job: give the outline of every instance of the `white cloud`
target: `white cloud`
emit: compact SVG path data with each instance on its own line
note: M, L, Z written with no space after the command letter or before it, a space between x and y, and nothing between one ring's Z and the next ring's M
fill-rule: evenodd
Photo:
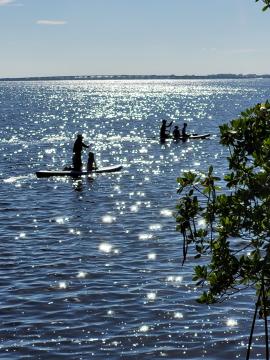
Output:
M41 25L64 25L68 22L61 20L47 20L43 19L45 20L38 20L37 19L36 24Z
M2 6L10 4L14 2L14 0L0 0L0 6Z

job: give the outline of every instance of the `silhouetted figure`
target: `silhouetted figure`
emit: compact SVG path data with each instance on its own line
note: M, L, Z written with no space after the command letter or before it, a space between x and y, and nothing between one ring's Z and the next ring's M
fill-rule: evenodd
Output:
M182 130L182 134L183 140L185 140L189 137L189 133L188 135L186 131L187 125L187 123L184 123Z
M169 125L166 124L166 120L162 120L162 124L160 128L160 140L163 141L169 137L170 133L171 132L166 129L170 128L173 122L172 120Z
M175 126L173 132L173 139L175 140L179 140L181 136L181 134L178 126Z
M97 165L95 160L95 156L93 152L90 151L88 155L87 170L87 172L91 172L95 169L97 169Z
M78 134L73 147L73 159L72 157L73 163L73 169L76 171L81 171L82 167L81 153L84 147L85 148L89 148L89 146L83 143L83 136L80 134Z

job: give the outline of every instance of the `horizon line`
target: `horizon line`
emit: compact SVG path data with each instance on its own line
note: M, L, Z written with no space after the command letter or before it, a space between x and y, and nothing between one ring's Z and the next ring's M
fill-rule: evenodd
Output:
M173 74L169 75L168 74L158 75L154 74L148 75L144 74L140 75L124 74L116 74L110 75L106 74L102 75L60 75L28 76L4 77L0 77L0 81L29 80L52 80L56 79L61 80L69 79L78 80L96 80L103 79L101 80L112 79L159 79L201 79L214 78L219 79L240 78L269 78L270 74L262 74L250 73L246 74L238 73L218 73L214 74L210 74L204 75L195 74L177 75Z

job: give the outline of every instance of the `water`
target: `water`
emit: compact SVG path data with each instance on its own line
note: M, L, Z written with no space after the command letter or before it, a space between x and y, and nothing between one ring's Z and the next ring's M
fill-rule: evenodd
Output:
M132 81L80 81L0 82L0 177L1 196L0 201L0 300L0 359L7 359L194 359L235 359L244 357L254 308L254 295L252 291L235 295L226 303L210 306L200 305L196 301L201 289L196 289L192 280L192 268L196 262L191 257L182 268L181 237L176 231L173 213L177 200L177 177L185 170L205 171L213 163L217 174L222 175L226 170L226 150L219 145L218 126L235 118L246 108L269 98L270 80L254 80ZM60 169L70 162L73 142L77 132L83 132L86 143L90 143L100 166L121 163L124 169L119 173L99 175L90 179L84 178L77 180L61 178L37 179L34 172L41 169ZM211 140L161 145L155 138L162 118L172 119L179 125L188 122L188 130L197 133L211 133ZM253 358L264 358L263 339L263 324L258 321L252 354ZM85 163L87 155L86 151L82 157Z

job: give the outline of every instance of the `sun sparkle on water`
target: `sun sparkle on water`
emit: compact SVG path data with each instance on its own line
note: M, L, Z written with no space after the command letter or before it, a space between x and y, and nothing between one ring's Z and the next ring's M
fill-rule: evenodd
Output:
M148 240L153 238L153 235L152 234L142 233L143 234L139 234L139 240Z
M102 218L102 222L105 223L109 224L114 222L115 220L116 222L116 218L114 216L110 215L104 215Z
M149 330L149 326L147 325L142 325L139 329L140 332L148 332Z
M178 319L182 319L184 317L182 313L180 312L175 312L174 314L174 318Z
M99 250L106 253L110 253L112 250L112 245L108 243L104 242L105 243L101 243L99 246Z
M228 327L234 327L238 325L238 324L237 320L230 318L231 319L227 319L226 324Z
M148 255L148 259L151 260L156 260L156 256L157 257L155 253L149 253Z
M160 215L164 216L165 217L171 217L173 215L173 211L168 209L163 209L160 211Z
M151 292L147 294L147 299L150 301L152 301L156 299L156 293L155 292Z
M64 281L60 281L59 284L59 289L66 289L67 287L67 283Z
M77 278L85 278L87 276L87 272L81 271L77 274Z

